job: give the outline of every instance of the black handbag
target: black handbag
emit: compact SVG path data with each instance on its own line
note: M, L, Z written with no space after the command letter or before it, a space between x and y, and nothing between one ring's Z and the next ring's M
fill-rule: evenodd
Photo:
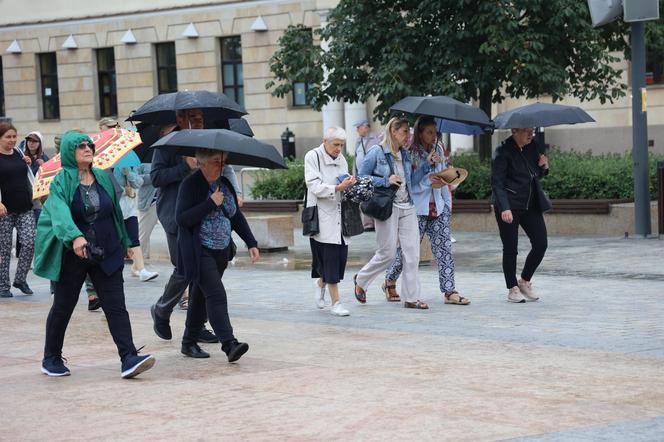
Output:
M316 235L320 232L318 210L317 204L316 206L307 207L307 201L308 189L306 190L304 201L304 207L302 212L301 219L303 227L303 235L308 236L312 236ZM316 152L318 162L319 172L320 170L320 158Z
M547 212L551 210L553 206L551 200L543 189L542 183L539 178L534 178L535 180L537 190L539 207L542 213Z
M381 187L375 186L373 195L371 199L365 202L361 203L360 207L363 213L376 219L382 221L389 219L392 213L393 203L397 193L399 186L395 185L391 185L387 187ZM394 174L393 165L387 153L385 154L390 170L390 176Z
M349 200L343 200L341 204L342 234L347 237L357 236L364 232L363 224L360 211L359 204Z

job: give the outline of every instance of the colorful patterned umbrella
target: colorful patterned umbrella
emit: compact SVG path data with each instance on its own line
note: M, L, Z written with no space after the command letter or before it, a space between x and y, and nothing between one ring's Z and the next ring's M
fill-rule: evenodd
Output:
M141 144L141 140L140 135L136 132L124 129L114 128L90 136L95 145L95 149L94 166L103 169L107 169L112 167L122 158L135 147ZM33 188L33 200L48 195L50 185L53 179L62 168L61 163L60 155L58 154L42 165L37 174Z

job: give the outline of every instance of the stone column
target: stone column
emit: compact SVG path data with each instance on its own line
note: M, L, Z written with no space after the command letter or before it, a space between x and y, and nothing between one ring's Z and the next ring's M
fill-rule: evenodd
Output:
M323 130L333 126L340 127L344 127L344 107L343 103L337 100L334 100L325 105L322 110L323 118ZM321 28L323 28L327 25L329 10L319 10L318 12L321 22ZM321 48L326 52L329 48L329 43L326 41L321 41ZM328 72L325 70L324 75L325 81L327 81Z
M355 155L355 147L358 137L356 129L353 125L356 121L367 117L367 108L366 103L359 102L353 103L344 102L345 128L347 134L346 147L346 151L352 155Z

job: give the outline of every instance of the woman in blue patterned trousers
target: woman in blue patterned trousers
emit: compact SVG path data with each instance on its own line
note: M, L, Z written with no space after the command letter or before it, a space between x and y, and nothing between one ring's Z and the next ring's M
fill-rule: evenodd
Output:
M446 304L468 305L470 300L460 295L455 288L455 266L452 254L451 227L451 195L448 185L439 177L433 174L441 171L448 166L445 162L443 155L436 146L437 133L435 120L430 117L419 117L414 126L414 137L410 150L412 161L412 194L417 214L420 236L420 242L426 233L430 241L433 254L437 262L438 267L440 290ZM398 249L395 261L387 271L383 290L387 300L400 298L395 287L402 270L401 250Z

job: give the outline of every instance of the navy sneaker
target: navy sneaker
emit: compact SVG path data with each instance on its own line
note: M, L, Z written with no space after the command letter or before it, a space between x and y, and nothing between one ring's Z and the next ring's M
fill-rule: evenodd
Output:
M154 366L156 359L151 355L141 355L133 354L125 357L122 363L122 369L121 377L125 379L132 378L143 372L148 370Z
M60 356L52 356L54 357L44 358L42 362L41 372L47 375L55 377L68 376L70 375L70 371L64 364L64 359Z

